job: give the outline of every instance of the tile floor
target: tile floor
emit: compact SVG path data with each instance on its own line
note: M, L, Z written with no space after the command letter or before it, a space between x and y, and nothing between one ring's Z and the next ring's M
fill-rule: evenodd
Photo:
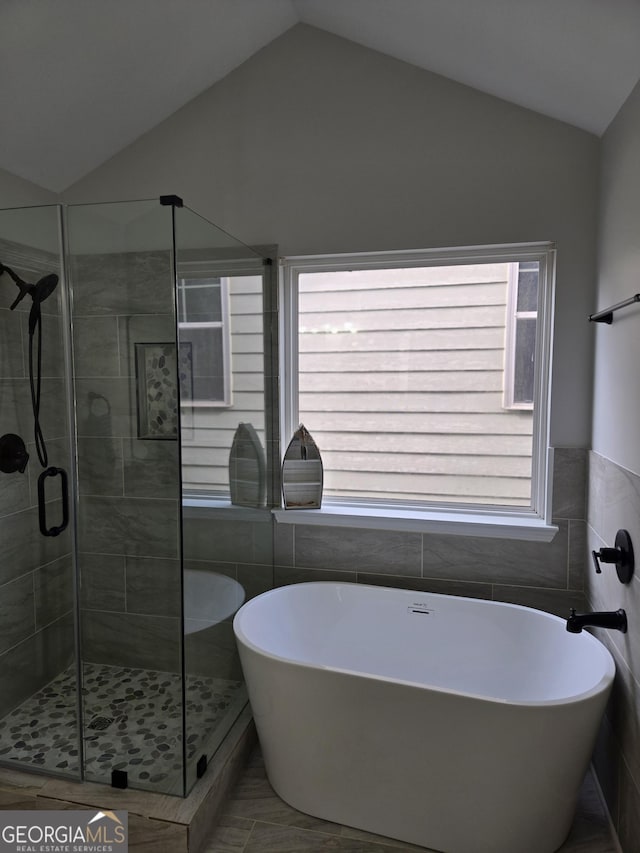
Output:
M274 792L268 782L259 748L255 749L243 774L223 806L220 822L210 837L202 853L327 853L332 850L341 853L393 853L397 851L421 851L427 853L426 848L395 841L324 821L298 812L282 801ZM589 771L582 789L578 811L569 838L557 853L620 853L614 840L593 777ZM478 853L486 853L479 840Z

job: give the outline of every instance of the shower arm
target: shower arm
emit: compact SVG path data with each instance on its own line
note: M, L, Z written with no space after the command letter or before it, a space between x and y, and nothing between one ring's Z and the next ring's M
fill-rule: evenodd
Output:
M10 310L14 310L21 301L29 294L33 295L35 287L34 285L26 283L9 267L0 262L0 275L5 272L7 273L18 287L20 291L18 296L10 307Z

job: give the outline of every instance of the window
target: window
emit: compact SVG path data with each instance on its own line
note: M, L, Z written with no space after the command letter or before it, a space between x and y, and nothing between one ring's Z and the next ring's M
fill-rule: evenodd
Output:
M178 267L178 289L179 351L181 358L181 454L183 494L195 501L221 500L227 505L230 498L229 461L234 438L240 424L244 424L262 445L266 456L270 452L265 413L265 374L270 375L265 353L270 350L265 331L265 315L269 316L269 303L263 299L264 266L261 258L214 258L204 261L181 261ZM188 356L192 352L194 356L193 381ZM192 389L186 396L183 387L186 381ZM189 344L189 353L185 357L183 344Z
M509 265L507 299L505 372L505 408L533 409L534 400L535 374L535 350L537 318L539 269L539 261L525 261Z
M290 436L298 423L304 423L320 447L324 464L324 504L367 508L382 513L392 509L510 515L546 520L547 416L554 261L554 249L549 243L469 249L287 258L282 263L284 396L283 436Z
M181 403L190 407L207 406L231 406L231 391L229 353L229 302L227 278L195 273L178 279L178 315L181 392Z

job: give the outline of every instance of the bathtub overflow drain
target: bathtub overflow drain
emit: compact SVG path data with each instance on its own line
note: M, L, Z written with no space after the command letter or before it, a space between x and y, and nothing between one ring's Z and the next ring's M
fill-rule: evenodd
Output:
M433 612L426 603L414 603L409 605L407 609L408 613L418 614L430 614Z

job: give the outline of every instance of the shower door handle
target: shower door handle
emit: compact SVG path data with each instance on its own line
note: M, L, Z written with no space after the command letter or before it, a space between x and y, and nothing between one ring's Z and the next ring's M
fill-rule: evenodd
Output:
M63 469L54 467L49 467L42 472L38 479L38 501L39 523L40 531L43 536L49 536L53 537L57 536L65 530L68 525L69 517L68 484L67 472ZM55 477L60 475L61 485L62 513L62 523L58 526L47 527L45 493L45 482L48 477Z

